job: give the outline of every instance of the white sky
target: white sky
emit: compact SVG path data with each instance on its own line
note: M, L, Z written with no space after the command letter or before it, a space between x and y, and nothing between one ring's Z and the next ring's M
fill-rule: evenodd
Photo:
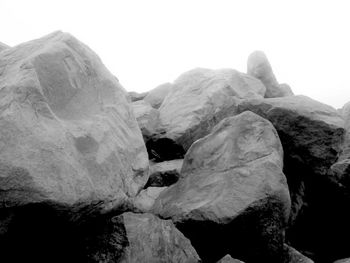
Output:
M129 91L147 91L164 82L171 82L182 73L195 67L221 68L228 67L245 72L247 56L254 50L263 50L267 54L278 81L288 83L296 94L303 94L338 108L350 100L350 12L350 1L333 0L329 1L296 0L292 1L274 0L239 1L231 0L109 0L90 1L86 0L0 0L0 41L12 46L42 36L57 30L69 32L88 45L97 52L111 72L117 76L124 87Z

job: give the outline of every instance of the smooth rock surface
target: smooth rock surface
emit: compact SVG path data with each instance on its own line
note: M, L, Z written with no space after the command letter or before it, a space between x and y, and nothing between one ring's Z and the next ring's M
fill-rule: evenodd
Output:
M160 263L163 262L180 262L189 263L200 262L198 255L191 245L190 241L179 231L178 231L170 220L162 220L150 214L136 214L128 212L116 217L112 218L100 234L99 239L101 240L100 247L93 247L89 249L90 253L89 257L91 262L116 262L125 263L148 262Z
M283 231L289 216L290 202L288 188L285 177L282 171L283 165L283 150L276 131L270 122L251 112L245 112L237 116L228 118L220 122L209 135L196 141L187 152L184 160L180 179L177 183L161 193L155 202L153 211L163 218L171 218L179 228L190 240L204 261L212 262L220 259L225 251L239 258L253 260L260 258L269 262L279 262L283 248Z
M164 136L174 141L183 147L185 151L189 148L194 141L207 135L216 124L224 118L230 116L235 115L235 109L238 99L255 98L262 98L265 93L265 88L261 81L232 69L213 70L201 68L197 68L182 74L174 83L173 87L159 108L161 125L166 134Z
M271 66L264 52L260 51L255 51L249 55L247 65L247 74L252 76L262 81L266 88L266 92L265 97L270 98L283 97L293 95L292 91L291 91L290 87L283 84L280 86L274 74Z
M159 124L159 114L158 110L154 109L149 103L143 100L139 100L139 101L134 102L131 104L137 121L140 128L145 141L146 141L154 134L155 134Z
M164 161L166 162L155 163L151 162L150 165L150 175L147 183L145 187L154 186L156 187L169 186L177 182L180 176L180 174L183 162L183 159L176 159L178 160Z
M109 209L131 196L135 196L148 180L148 159L146 149L132 109L127 101L125 91L92 50L67 33L56 32L42 38L25 43L4 51L0 55L0 85L1 89L0 104L0 208L43 202L48 202L66 206L77 206L82 207L92 205L94 209Z
M165 83L160 85L148 92L147 96L145 96L144 100L150 103L150 104L153 108L158 109L161 105L163 101L170 91L172 89L173 85L170 83Z
M288 255L288 260L285 262L290 263L314 263L314 261L313 261L307 257L302 254L298 251L292 247L285 244L285 248Z

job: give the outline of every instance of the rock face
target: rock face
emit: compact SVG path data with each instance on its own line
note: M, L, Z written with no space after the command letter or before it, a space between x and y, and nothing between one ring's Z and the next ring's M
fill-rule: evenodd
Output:
M150 103L153 108L158 109L161 105L164 99L168 94L172 88L173 85L170 83L165 83L161 85L148 92L147 96L143 99L146 101Z
M287 178L292 200L292 211L290 221L290 228L288 232L288 238L301 249L311 251L320 256L314 261L328 260L324 257L337 253L340 249L346 251L345 247L337 241L336 236L342 232L347 233L348 226L339 223L347 218L342 211L346 201L342 201L341 192L335 177L329 174L329 168L336 161L341 150L344 134L344 124L336 110L331 107L318 102L304 96L293 96L282 98L274 98L259 100L248 100L238 105L238 111L252 111L271 121L278 133L284 149L284 172ZM317 235L322 231L322 238Z
M265 262L281 262L283 251L284 228L289 216L290 203L288 187L282 170L283 166L283 151L277 134L271 123L251 112L246 112L236 116L225 119L217 125L209 135L195 142L187 152L184 161L180 180L175 184L160 194L154 205L154 212L158 214L163 218L171 218L182 232L189 238L199 254L204 261L213 262L218 260L228 252L233 256L251 261L259 259Z
M0 107L0 137L1 141L0 162L0 209L35 203L48 202L71 207L77 205L81 207L93 205L94 209L108 209L112 206L123 202L128 196L135 196L148 180L148 161L146 149L138 126L131 108L127 102L125 91L105 67L95 53L69 34L57 32L40 39L28 42L4 51L0 55L0 84L1 88Z
M226 255L226 256L219 260L217 263L245 263L241 261L240 260L234 259L229 255Z
M266 92L265 97L268 98L272 98L289 96L293 95L293 93L288 85L284 84L280 85L277 81L275 76L272 70L272 68L264 52L260 51L256 51L249 55L247 65L247 74L248 74L262 81L266 88Z
M127 95L128 99L130 102L134 102L137 101L142 100L147 96L147 92L139 93L132 91L127 93L129 94Z
M6 49L11 48L9 46L1 42L0 43L0 52Z
M215 70L197 68L181 75L174 83L173 87L163 102L159 110L161 125L165 132L165 137L174 141L183 147L185 151L190 147L193 142L209 133L212 128L221 120L226 117L234 115L235 107L238 99L249 98L262 98L265 93L265 88L260 81L252 77L234 70L229 69Z
M146 262L178 262L191 263L200 262L198 255L191 245L190 241L184 237L182 233L178 231L170 220L161 220L153 215L149 214L143 214L125 213L112 219L99 235L102 247L101 251L98 247L89 248L89 253L90 262L118 262L123 263Z
M149 179L145 187L154 186L156 187L169 186L177 182L180 176L180 172L182 167L183 161L182 159L178 159L176 160L168 161L157 163L151 163L150 166L150 174Z
M140 100L132 103L132 107L134 111L135 116L140 128L145 141L146 141L154 134L155 134L159 124L159 113L156 109L152 108L150 104L144 100Z

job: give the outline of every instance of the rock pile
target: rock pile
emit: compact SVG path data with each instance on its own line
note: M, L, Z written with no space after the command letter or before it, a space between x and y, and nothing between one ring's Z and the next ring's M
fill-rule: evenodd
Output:
M172 83L165 83L146 93L126 92L117 79L105 67L97 55L88 47L67 33L56 32L47 36L13 47L0 44L0 262L214 262L328 263L349 261L350 251L346 239L350 234L350 216L345 209L350 203L350 103L338 110L304 96L294 96L288 84L279 84L264 53L258 51L249 55L247 74L231 69L216 70L197 68L184 73Z

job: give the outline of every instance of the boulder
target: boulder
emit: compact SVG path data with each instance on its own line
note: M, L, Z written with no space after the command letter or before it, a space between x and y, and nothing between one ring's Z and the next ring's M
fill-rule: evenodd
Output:
M11 47L1 42L0 43L0 52L6 49L7 49Z
M281 98L273 98L258 100L246 100L237 107L239 112L250 110L269 120L277 130L284 149L284 172L287 178L292 201L292 209L288 234L288 238L293 246L300 248L304 251L310 251L320 257L314 261L327 259L331 260L339 251L346 250L346 247L337 241L339 235L347 233L350 229L343 211L348 199L344 197L338 185L337 178L330 174L330 168L337 159L342 147L342 143L344 139L344 122L335 109L331 107L304 96L292 96ZM322 232L322 237L318 234Z
M283 97L293 95L293 94L289 86L285 84L280 85L277 81L270 64L264 52L260 51L256 51L249 55L247 65L247 74L252 76L262 81L266 88L266 92L265 97L270 98Z
M314 263L314 261L313 261L307 257L302 254L298 251L292 247L285 244L285 249L287 254L288 260L287 258L286 263Z
M177 226L191 241L202 259L206 262L215 262L228 253L233 256L248 261L260 260L264 262L281 262L283 251L284 228L289 216L290 202L286 179L282 171L283 165L283 150L276 131L270 122L251 112L245 112L237 116L224 119L216 126L210 134L192 144L185 156L182 167L180 180L161 193L155 202L153 211L163 218L172 219Z
M156 133L157 128L159 124L159 111L151 107L151 105L147 102L143 100L139 100L139 101L134 102L131 104L134 112L134 114L138 123L145 141L147 141L152 135Z
M170 83L165 83L161 85L160 85L148 92L147 96L143 99L146 101L150 103L153 108L158 109L161 105L163 101L168 94L172 88L173 85Z
M150 186L159 187L165 186L169 186L177 182L180 176L180 172L182 167L183 161L183 159L176 159L178 160L174 160L157 163L150 163L150 174L149 179L145 187L146 188Z
M142 100L146 97L148 92L138 93L139 92L130 91L132 92L128 92L127 97L129 102L133 102L137 101Z
M153 206L155 201L158 197L162 191L163 191L168 188L166 187L148 187L140 192L137 196L132 199L132 203L134 208L138 211L145 212L150 212Z
M234 115L237 102L239 99L254 98L262 98L265 93L265 88L261 81L232 69L213 70L201 68L197 68L183 74L175 81L173 87L159 108L161 125L164 130L165 134L161 136L172 140L182 147L186 151L194 141L207 135L218 122L226 117Z
M219 263L245 263L241 261L233 258L229 255L227 255L218 261L216 262Z
M114 217L109 221L105 225L96 235L95 239L101 240L96 246L88 246L88 253L89 262L118 262L122 263L145 262L178 262L191 263L200 262L200 259L188 239L179 231L178 231L170 220L162 220L150 214L136 214L128 212L118 216Z
M345 258L347 259L341 259L334 262L335 263L350 263L350 258Z
M136 195L143 187L148 179L148 156L142 137L131 107L127 101L125 91L103 64L98 56L88 47L67 33L56 32L42 38L25 43L0 53L0 84L1 88L0 107L0 172L0 209L44 202L63 206L83 208L90 205L92 210L110 210L113 206L123 203L125 199Z

